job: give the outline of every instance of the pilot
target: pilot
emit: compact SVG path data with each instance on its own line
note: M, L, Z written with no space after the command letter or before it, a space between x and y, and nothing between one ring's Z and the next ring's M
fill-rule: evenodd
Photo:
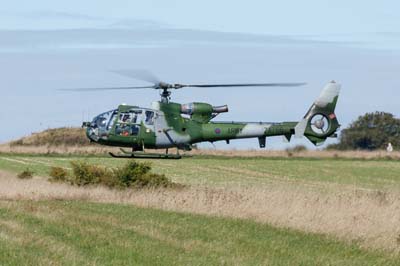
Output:
M119 121L119 122L123 123L127 123L130 122L130 118L131 118L129 113L124 113L126 114L120 114Z

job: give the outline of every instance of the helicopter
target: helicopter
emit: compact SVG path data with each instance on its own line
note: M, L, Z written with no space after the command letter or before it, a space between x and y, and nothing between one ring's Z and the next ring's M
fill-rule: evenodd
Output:
M212 120L217 116L228 111L228 105L214 106L208 103L196 102L184 104L176 103L171 101L171 94L173 90L188 88L213 88L244 87L289 87L306 85L303 83L255 83L233 84L191 84L169 83L161 81L150 72L142 70L138 71L119 71L115 73L153 84L148 86L128 87L92 88L72 89L82 91L152 89L160 91L161 99L152 103L151 108L145 108L133 105L121 104L115 109L99 114L90 122L83 122L82 127L86 129L86 134L90 141L103 145L120 147L122 154L109 153L112 157L119 158L177 159L183 158L179 150L190 151L195 143L206 142L226 141L228 145L232 139L257 138L261 149L266 147L266 137L283 136L286 141L290 141L293 135L298 138L305 137L315 145L322 145L328 137L337 137L336 132L340 126L336 117L335 110L341 86L334 81L328 83L300 121L288 122L225 122ZM148 153L146 149L165 149L165 153ZM176 153L169 153L169 148L176 148Z

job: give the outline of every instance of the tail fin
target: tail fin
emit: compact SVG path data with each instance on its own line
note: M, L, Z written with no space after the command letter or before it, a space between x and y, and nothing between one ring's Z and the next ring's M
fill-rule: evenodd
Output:
M341 86L333 81L325 86L320 95L314 103L301 121L296 125L295 130L295 136L300 137L304 136L308 138L314 145L319 145L323 144L325 140L329 137L335 136L335 132L340 126L334 112L338 98Z

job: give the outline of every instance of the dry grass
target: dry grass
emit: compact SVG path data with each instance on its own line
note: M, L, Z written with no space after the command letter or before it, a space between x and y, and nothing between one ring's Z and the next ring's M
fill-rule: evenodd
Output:
M9 142L10 145L34 146L45 145L55 146L66 145L75 145L86 146L91 145L89 140L86 136L84 128L70 127L61 127L63 128L58 128L48 129L40 132L32 133L31 135Z
M275 150L220 150L202 149L197 150L193 150L190 154L197 155L209 155L213 156L236 157L274 157L315 158L338 158L361 159L391 159L400 160L400 152L395 152L389 153L385 151L348 151L314 150L308 150L297 152L293 151Z
M247 188L243 187L216 188L204 187L189 187L177 190L169 189L147 190L112 190L101 187L81 188L60 184L51 184L44 179L37 177L31 180L19 180L12 174L5 172L0 172L0 200L52 200L56 199L75 200L86 200L96 202L118 203L131 204L143 207L151 207L160 209L219 216L251 219L259 222L268 223L281 227L293 228L309 232L323 233L349 241L359 241L363 247L382 249L397 253L400 249L398 240L400 233L400 192L393 191L358 190L347 188L328 192L322 192L299 185L283 184L272 184L267 186Z
M213 156L236 157L263 157L267 158L274 157L280 157L285 158L289 157L298 158L337 158L360 159L387 159L400 160L400 152L395 152L389 153L385 151L347 151L307 150L298 152L279 150L224 150L202 149L198 149L183 153L189 155ZM50 146L26 146L20 145L0 144L0 153L29 154L65 154L88 155L103 155L112 152L116 153L120 152L119 148L96 145L86 146L72 146L68 145ZM164 153L166 150L149 150L149 152L153 152ZM174 149L170 149L170 153L175 153Z
M18 145L2 144L0 147L0 153L15 154L65 154L88 155L97 155L95 154L103 155L109 152L119 152L119 148L115 148L97 145L87 146L73 146L69 145L49 146L28 146Z

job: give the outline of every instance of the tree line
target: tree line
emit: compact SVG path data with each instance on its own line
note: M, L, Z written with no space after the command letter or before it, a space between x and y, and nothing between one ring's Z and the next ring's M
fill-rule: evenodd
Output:
M400 119L394 117L394 115L390 113L377 111L360 116L346 128L342 130L337 144L328 145L328 149L349 150L371 150L386 149L389 142L395 147L400 147Z

